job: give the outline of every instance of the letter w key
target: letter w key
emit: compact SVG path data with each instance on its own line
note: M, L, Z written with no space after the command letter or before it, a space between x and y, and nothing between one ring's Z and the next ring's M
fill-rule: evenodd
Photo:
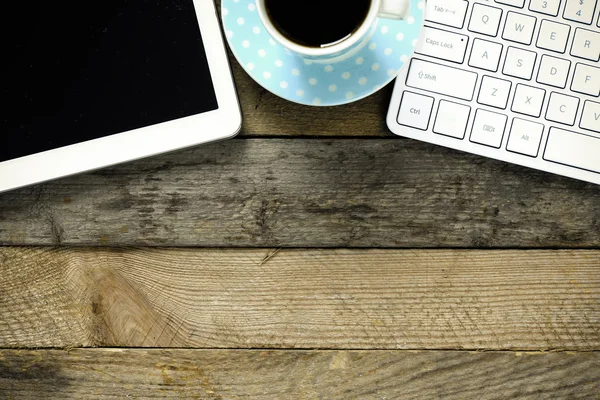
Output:
M531 16L526 15L510 11L507 15L502 38L506 40L529 45L531 44L536 23L536 18Z

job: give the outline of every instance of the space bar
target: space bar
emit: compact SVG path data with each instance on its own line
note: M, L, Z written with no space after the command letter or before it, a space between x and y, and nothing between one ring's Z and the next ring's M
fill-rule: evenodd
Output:
M600 139L595 137L590 136L555 128L551 128L548 136L544 159L549 161L574 167L598 173L600 173Z

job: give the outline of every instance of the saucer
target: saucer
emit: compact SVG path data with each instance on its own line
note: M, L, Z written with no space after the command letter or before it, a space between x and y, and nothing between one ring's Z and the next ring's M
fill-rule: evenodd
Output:
M373 35L363 48L347 59L329 64L325 64L307 60L296 54L291 52L274 40L264 27L256 9L255 0L221 0L221 14L226 37L233 54L248 74L263 87L274 94L290 101L306 105L331 106L349 103L365 97L375 92L395 78L403 65L413 53L423 23L425 0L411 0L410 16L404 20L378 19Z

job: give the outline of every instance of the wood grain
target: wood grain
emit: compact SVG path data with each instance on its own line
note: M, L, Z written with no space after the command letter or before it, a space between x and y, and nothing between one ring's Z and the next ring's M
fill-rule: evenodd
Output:
M0 347L56 347L111 346L144 347L346 349L395 349L600 350L600 251L337 250L215 249L89 249L82 248L35 249L5 247L0 250Z
M0 195L0 245L142 245L228 247L545 247L594 248L600 247L600 186L585 183L409 140L361 139L322 140L318 139L250 139L228 141L114 167Z
M452 351L305 351L181 350L81 349L70 351L45 350L39 351L18 351L0 350L0 396L4 399L58 398L88 399L139 398L248 399L448 399L597 399L600 392L600 353L557 353L535 354L504 352L475 353Z

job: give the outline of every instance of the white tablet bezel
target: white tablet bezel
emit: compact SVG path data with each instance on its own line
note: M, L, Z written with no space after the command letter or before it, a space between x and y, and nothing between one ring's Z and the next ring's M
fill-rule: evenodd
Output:
M0 192L129 161L235 136L241 127L241 112L231 73L227 55L213 0L193 0L219 109L195 115L137 129L67 146L6 161L0 163Z

